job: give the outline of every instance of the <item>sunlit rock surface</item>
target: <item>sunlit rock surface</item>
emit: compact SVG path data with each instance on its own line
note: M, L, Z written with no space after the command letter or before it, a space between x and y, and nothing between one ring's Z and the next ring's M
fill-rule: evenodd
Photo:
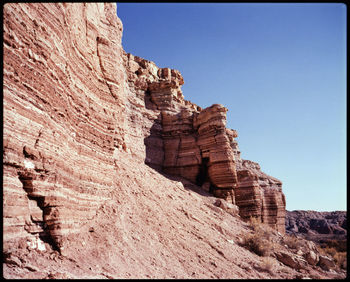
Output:
M179 71L167 68L159 68L152 62L124 52L121 43L123 26L116 14L116 4L92 3L9 3L4 6L3 63L3 247L6 254L13 252L17 245L42 252L50 247L64 255L86 260L85 252L105 262L108 256L119 256L118 252L110 253L113 248L127 250L130 256L120 256L138 260L139 253L131 253L141 247L148 255L144 262L155 256L154 251L164 250L174 241L173 251L183 248L179 256L193 260L185 251L187 244L197 241L204 258L217 256L217 266L229 241L221 238L220 243L207 241L218 236L217 228L208 228L224 220L228 222L227 237L239 220L222 213L203 203L215 196L231 202L228 209L246 219L255 216L283 233L285 204L280 181L264 174L257 163L241 160L236 131L226 128L226 109L224 105L215 104L205 109L185 99L181 90L184 80ZM210 195L208 199L199 197L184 188L200 186ZM188 273L182 268L182 257L174 268L176 273ZM168 265L175 263L169 259L175 254L165 254L160 261L167 260ZM148 272L151 262L142 269L140 262L140 271ZM238 277L245 277L245 272L237 269ZM157 246L150 250L149 239ZM124 261L125 270L132 261ZM105 252L95 251L95 244ZM193 277L204 277L196 271ZM224 254L229 261L231 254ZM53 273L50 277L62 277ZM252 276L260 277L258 271ZM179 228L184 225L184 234Z

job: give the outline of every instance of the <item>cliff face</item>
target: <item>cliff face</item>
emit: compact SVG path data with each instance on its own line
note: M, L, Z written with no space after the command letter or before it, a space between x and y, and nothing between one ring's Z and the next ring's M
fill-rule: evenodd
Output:
M125 106L127 94L125 90L125 72L121 45L122 25L115 13L115 6L100 4L32 4L6 4L4 8L4 130L3 174L4 242L37 233L50 239L57 248L62 244L62 236L71 233L79 232L81 225L92 218L100 204L107 198L110 191L115 187L115 162L119 151L125 148L126 117Z
M121 45L122 24L116 15L116 8L114 4L29 3L25 4L6 4L4 8L4 116L3 179L4 249L10 249L19 239L28 238L39 246L44 241L63 252L70 243L68 238L82 232L90 226L105 203L127 195L125 180L129 175L125 170L126 159L139 165L140 170L132 173L142 178L147 170L144 164L168 174L182 177L202 187L206 190L239 206L240 216L245 219L254 215L284 234L285 200L281 188L281 182L261 172L259 165L250 161L241 160L236 138L238 133L226 127L226 107L216 104L204 110L184 98L180 89L184 79L178 71L165 68L158 68L154 63L124 52ZM144 183L127 184L136 185L142 193Z
M256 217L282 233L285 233L285 199L280 181L262 172L258 164L248 160L241 160L238 144L235 139L238 135L236 131L226 128L226 113L228 109L222 105L216 104L204 109L184 99L181 90L181 86L184 82L180 73L176 70L166 68L160 69L152 62L127 54L126 67L128 75L129 90L133 99L138 98L139 109L133 111L142 112L143 117L148 117L147 123L149 129L145 131L144 149L140 143L138 148L142 148L138 155L143 156L142 152L146 151L145 163L150 166L171 175L181 176L202 187L217 197L222 198L234 204L238 205L241 217L246 220L252 217ZM132 143L140 142L142 135L141 133ZM143 123L145 119L138 118L139 122ZM135 120L131 120L129 124L135 124Z

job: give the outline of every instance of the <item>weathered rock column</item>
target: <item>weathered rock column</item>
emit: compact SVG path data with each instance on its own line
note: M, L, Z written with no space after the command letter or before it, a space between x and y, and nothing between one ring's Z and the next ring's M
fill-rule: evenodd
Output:
M282 185L281 181L262 172L258 163L247 160L239 160L237 167L238 183L235 196L236 198L236 203L239 207L240 211L240 216L247 221L251 217L255 217L261 220L262 223L265 223L283 234L285 233L285 197L282 191Z
M208 172L210 183L214 185L213 194L218 197L226 199L235 204L234 192L234 188L237 182L235 159L233 151L230 144L230 141L226 133L226 114L227 110L223 105L215 104L200 112L194 119L194 127L198 132L198 138L197 143L200 148L202 160L208 163Z
M179 175L195 183L196 182L196 178L199 172L199 166L201 162L201 157L199 148L196 143L196 134L193 128L193 113L188 110L184 110L177 114L174 114L170 112L164 111L162 113L163 130L164 150L165 158L164 156L163 171L166 173L173 175Z

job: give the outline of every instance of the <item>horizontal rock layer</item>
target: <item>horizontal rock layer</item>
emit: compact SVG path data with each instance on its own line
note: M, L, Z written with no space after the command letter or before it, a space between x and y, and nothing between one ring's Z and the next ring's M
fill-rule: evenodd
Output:
M183 78L178 71L166 68L160 69L152 62L127 54L128 79L130 91L134 93L133 97L139 97L145 108L152 111L146 113L142 106L138 109L143 111L144 116L154 115L152 126L148 125L149 131L144 131L146 137L144 142L146 154L146 163L152 167L171 175L181 176L199 185L216 196L230 201L237 204L240 208L241 218L248 219L252 216L258 217L264 222L284 233L285 229L285 199L281 189L282 183L277 179L263 173L257 163L241 159L240 152L236 139L238 135L236 131L226 128L226 114L227 110L224 106L215 104L210 107L203 109L188 101L184 100L181 89Z
M237 190L235 190L236 198L236 203L240 208L240 216L248 220L251 216L260 218L262 222L267 224L284 234L285 230L285 197L282 191L282 184L279 180L264 173L260 170L260 166L256 163L248 160L238 160L237 170L238 180Z
M218 197L225 198L238 205L243 218L256 216L283 232L280 222L284 217L285 204L280 182L266 175L242 161L236 140L237 132L226 128L226 107L216 104L204 110L184 98L181 89L184 81L179 71L166 68L159 68L152 62L124 52L121 45L122 24L116 15L115 4L91 3L31 3L11 4L4 5L4 24L3 115L4 119L3 156L3 177L4 247L12 240L35 236L51 242L54 247L64 249L66 235L80 232L82 227L93 219L98 209L119 186L115 179L119 169L121 155L127 153L137 162L143 161L150 166L167 173L181 176L201 185Z

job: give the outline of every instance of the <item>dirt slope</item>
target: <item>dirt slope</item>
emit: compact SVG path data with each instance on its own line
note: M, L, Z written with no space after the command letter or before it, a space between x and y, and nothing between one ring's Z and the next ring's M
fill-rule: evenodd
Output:
M249 231L248 225L232 215L213 205L215 199L188 182L184 181L171 180L145 165L134 161L126 153L120 160L116 174L119 185L118 189L111 190L110 199L103 204L92 221L82 228L81 234L68 236L66 248L61 255L46 244L47 251L43 252L36 250L32 251L16 250L22 255L16 260L20 267L14 263L4 264L4 277L9 278L291 278L307 276L307 273L298 272L276 261L271 273L260 269L264 259L236 244L241 234ZM324 273L325 277L332 277L332 272ZM16 251L10 257L16 257Z

